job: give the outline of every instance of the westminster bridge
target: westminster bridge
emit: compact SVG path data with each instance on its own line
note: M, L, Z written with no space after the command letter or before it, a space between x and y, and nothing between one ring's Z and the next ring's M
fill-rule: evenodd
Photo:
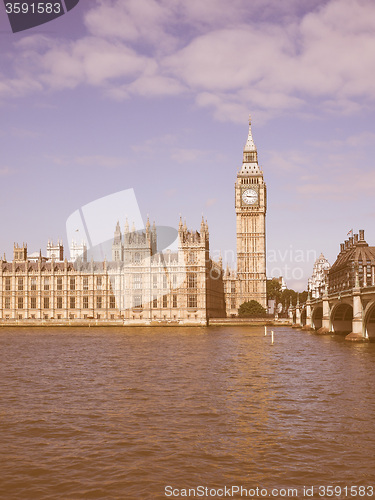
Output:
M366 286L360 287L359 282L357 277L355 285L352 289L342 290L338 292L328 293L328 286L322 296L323 297L311 299L309 296L305 303L300 305L298 300L297 305L289 307L289 317L293 325L316 331L321 334L326 333L346 334L346 340L358 340L375 339L375 286Z

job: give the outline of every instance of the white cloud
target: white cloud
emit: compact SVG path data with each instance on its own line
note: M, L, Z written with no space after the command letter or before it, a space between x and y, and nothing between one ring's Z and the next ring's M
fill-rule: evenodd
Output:
M34 130L26 129L18 127L12 127L10 130L11 134L16 137L23 139L34 139L40 137L40 133Z
M195 149L176 148L172 151L171 156L172 160L178 163L184 163L195 162L199 159L205 158L209 153L206 151Z
M186 89L183 84L175 79L155 74L156 75L143 75L141 76L126 87L126 94L132 93L147 97L151 97L167 95L177 95L183 93Z
M102 86L108 81L127 78L134 78L154 65L153 61L146 57L140 56L131 49L122 44L109 42L104 40L92 37L86 37L78 41L62 48L57 46L47 51L42 58L41 63L42 69L41 80L50 86L59 88L76 86L84 83L95 86Z
M55 40L39 35L26 36L15 44L17 52L12 74L4 75L0 84L0 96L14 97L47 89L57 90L85 85L100 87L109 98L125 99L135 94L150 97L191 93L198 105L211 108L219 120L243 121L248 109L262 119L291 110L305 113L312 102L320 113L354 113L373 102L375 98L373 79L375 72L375 4L369 0L332 0L315 2L309 11L296 0L276 2L269 0L255 0L250 4L244 0L233 0L229 6L225 0L192 0L188 2L180 0L99 0L86 12L85 21L88 33L76 41Z
M136 144L132 146L133 151L137 153L141 153L147 155L154 155L156 149L160 150L160 146L166 147L164 146L170 147L177 142L177 137L171 134L166 134L162 136L157 136L146 140L140 144Z
M99 155L89 155L87 156L81 156L74 158L73 162L78 165L92 167L100 167L108 169L111 169L126 166L128 161L124 158L111 156Z
M117 0L118 1L110 1L100 2L100 5L88 11L85 17L85 23L90 33L97 37L113 39L114 38L126 41L139 41L143 43L158 43L159 45L168 45L173 42L174 38L165 31L164 25L171 22L174 16L173 5L168 7L155 0L128 0L125 2Z
M365 195L373 193L375 189L375 172L358 172L354 168L352 172L346 172L338 178L331 179L327 183L327 178L322 180L321 177L314 182L307 182L299 184L296 189L297 192L305 197L311 197L317 199L321 198L346 201L350 203L362 198Z
M80 156L73 157L61 156L47 156L48 159L53 163L57 165L69 166L96 167L111 169L126 166L127 164L127 159L122 157L113 156L105 155L84 155Z
M4 167L0 167L0 177L5 177L13 174L14 172L15 171L8 166L2 166Z
M206 200L206 207L210 207L214 205L215 203L216 205L217 199L218 198L210 198Z
M356 133L337 139L328 139L324 141L306 141L299 150L297 146L294 150L268 151L266 159L267 171L278 179L278 190L299 195L297 199L303 200L304 203L308 201L328 203L331 201L360 202L367 196L371 196L375 189L375 173L371 160L374 154L375 134L366 131Z

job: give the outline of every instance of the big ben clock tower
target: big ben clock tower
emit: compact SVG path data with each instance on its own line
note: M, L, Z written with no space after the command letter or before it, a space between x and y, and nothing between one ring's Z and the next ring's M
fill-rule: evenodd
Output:
M237 281L236 285L237 309L244 301L257 300L266 309L266 245L265 228L266 206L266 186L264 182L263 173L258 164L256 147L253 140L251 128L251 120L249 117L249 133L243 153L243 161L242 166L237 175L235 187L236 227L237 231Z

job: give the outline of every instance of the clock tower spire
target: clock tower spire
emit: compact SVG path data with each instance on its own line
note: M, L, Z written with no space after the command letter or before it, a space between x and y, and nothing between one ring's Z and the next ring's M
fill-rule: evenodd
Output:
M266 248L265 227L266 205L266 187L263 176L263 172L258 163L257 150L253 139L251 125L251 120L249 116L249 134L243 152L243 160L241 168L238 172L235 187L235 202L237 226L237 282L236 286L237 308L244 302L252 300L258 301L262 306L266 308Z

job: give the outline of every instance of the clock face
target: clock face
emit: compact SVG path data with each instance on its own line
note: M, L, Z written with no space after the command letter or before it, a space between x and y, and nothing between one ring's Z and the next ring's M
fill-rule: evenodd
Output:
M246 189L242 194L242 199L245 204L252 205L256 203L258 199L258 193L253 189Z

